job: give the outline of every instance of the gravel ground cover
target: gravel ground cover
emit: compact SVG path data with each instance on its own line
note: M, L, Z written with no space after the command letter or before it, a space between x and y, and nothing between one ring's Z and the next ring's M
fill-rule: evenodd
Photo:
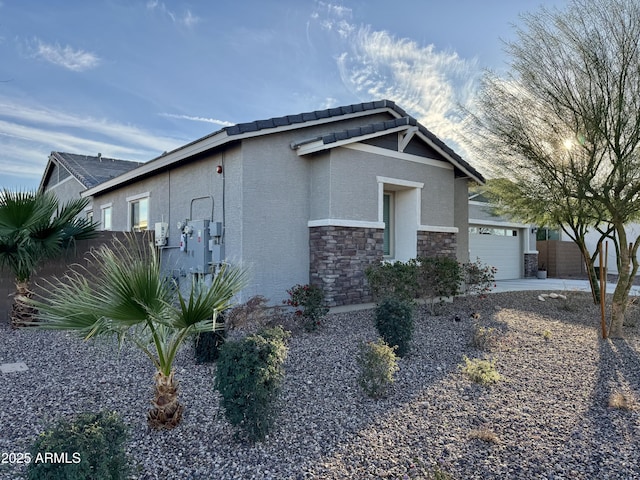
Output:
M565 292L567 299L538 300L539 291L492 294L485 299L461 298L443 306L433 316L422 306L416 313L416 329L412 353L401 360L395 383L387 399L372 400L362 394L357 384L356 354L359 341L376 339L372 310L329 315L320 332L296 332L291 338L277 426L264 442L253 445L239 441L219 409L219 397L212 389L214 365L196 365L191 345L182 350L175 365L185 411L183 422L174 431L158 432L148 429L145 416L152 396L153 365L139 352L126 346L120 353L114 343L105 339L85 343L68 333L1 329L0 363L26 362L29 371L0 374L0 452L26 452L36 436L55 417L105 409L117 411L131 428L127 448L134 470L133 479L430 479L436 467L457 479L640 479L640 410L609 407L610 397L617 393L637 402L640 391L640 338L637 327L627 327L625 341L601 341L598 337L599 314L586 293ZM503 380L489 387L471 382L459 368L464 358L492 358ZM489 353L471 345L475 323L496 329L499 341ZM22 479L26 468L0 463L0 479Z

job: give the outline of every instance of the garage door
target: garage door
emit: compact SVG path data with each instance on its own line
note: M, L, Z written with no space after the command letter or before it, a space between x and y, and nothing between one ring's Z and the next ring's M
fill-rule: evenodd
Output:
M521 253L520 238L518 230L512 229L504 229L477 227L471 226L469 236L470 260L475 261L478 257L483 263L497 267L496 279L514 279L522 277L522 269L523 257Z

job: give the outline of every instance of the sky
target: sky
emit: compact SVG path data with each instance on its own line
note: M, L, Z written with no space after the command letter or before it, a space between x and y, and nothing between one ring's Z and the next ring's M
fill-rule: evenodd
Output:
M379 99L392 99L475 166L474 159L466 157L457 106L471 104L483 70L508 71L503 40L514 40L514 25L520 24L520 13L537 11L542 6L564 9L568 0L346 0L339 2L312 0L163 1L159 0L0 0L0 188L25 190L38 188L50 152L59 151L145 162L228 125Z

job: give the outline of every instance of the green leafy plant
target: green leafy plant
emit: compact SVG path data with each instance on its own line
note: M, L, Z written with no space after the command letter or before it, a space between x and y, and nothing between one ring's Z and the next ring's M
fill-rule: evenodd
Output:
M7 268L15 275L16 289L10 315L13 328L32 324L37 312L27 301L33 294L30 289L31 279L36 270L45 260L57 257L77 240L95 237L96 224L78 216L89 203L89 199L76 199L61 205L53 193L11 191L4 188L0 193L0 268Z
M375 300L378 301L388 297L392 297L407 301L412 300L420 296L418 280L418 265L416 260L413 259L406 262L397 261L393 262L383 262L379 264L368 267L365 271L365 275L370 289Z
M547 329L545 329L542 333L542 337L547 341L551 340L552 336L553 336L551 331Z
M456 260L448 257L420 257L415 259L411 259L406 262L386 262L368 267L365 271L369 287L376 301L380 301L386 298L391 297L406 301L410 301L417 298L427 298L432 300L431 307L433 313L435 301L457 295L462 279L460 266Z
M444 257L420 257L417 259L420 290L421 296L430 298L449 297L459 294L462 273L460 265L454 258Z
M221 402L226 418L232 425L241 427L251 441L262 440L269 432L275 422L275 404L285 374L283 365L287 355L286 341L290 334L280 327L267 329L238 341L228 341L222 346L218 360L215 381L215 387L222 396Z
M462 275L463 277L464 293L468 294L479 295L481 299L494 288L496 287L495 279L495 275L497 272L497 268L483 263L479 258L474 262L470 262L461 264Z
M224 343L226 338L226 330L222 328L221 329L211 330L200 332L195 335L194 346L195 358L197 364L216 362L219 356L219 350Z
M218 313L232 307L233 297L246 285L246 271L224 264L208 286L203 280L194 280L186 296L162 273L159 256L153 244L137 241L135 237L128 237L128 243L116 239L111 246L105 244L99 249L91 252L87 260L91 268L75 265L65 277L49 284L31 303L40 311L40 320L36 323L40 328L75 331L86 339L101 336L116 335L120 342L130 341L150 359L156 368L155 380L155 395L147 417L151 427L159 429L177 427L182 417L183 407L178 400L178 384L174 376L173 364L180 347L193 333L216 330Z
M502 379L502 377L497 371L495 367L495 359L491 360L475 359L470 359L464 355L464 365L459 365L462 372L468 376L473 382L485 385L496 383Z
M372 398L379 398L384 397L387 393L389 388L394 381L394 374L399 370L397 358L394 352L395 348L391 347L380 338L375 342L364 342L360 344L359 351L356 359L359 369L358 383L365 393Z
M129 468L124 448L128 429L115 412L83 413L71 421L63 420L39 435L30 450L31 459L26 475L29 480L118 480L128 478ZM50 455L56 455L59 457L51 459Z
M289 299L283 300L283 303L296 308L295 314L303 319L305 328L310 331L315 330L321 325L321 318L330 310L324 304L324 294L321 288L314 285L296 285L288 290Z
M395 298L386 298L375 308L375 325L379 334L388 345L393 346L397 348L396 352L398 356L403 357L410 351L410 345L413 335L414 330L413 311L413 305L408 301Z

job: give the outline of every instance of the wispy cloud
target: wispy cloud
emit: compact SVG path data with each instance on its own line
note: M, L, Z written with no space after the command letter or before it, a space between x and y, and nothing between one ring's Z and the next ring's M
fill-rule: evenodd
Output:
M41 40L36 38L33 43L30 49L34 57L43 59L51 63L73 71L83 71L97 67L100 63L100 58L93 53L82 50L75 49L68 45L64 47L58 44L50 44L46 43Z
M109 157L141 161L150 160L163 151L169 151L183 144L186 140L157 135L138 127L90 117L70 114L46 107L25 105L6 98L0 98L0 175L30 177L36 182L42 174L50 151L62 151L93 154L100 152Z
M178 14L168 8L165 3L158 0L149 0L146 5L148 10L154 11L158 11L170 18L173 23L180 24L190 28L199 23L201 19L195 15L188 9L183 14Z
M225 127L234 125L234 123L222 120L211 118L202 117L196 116L192 116L180 114L160 113L159 116L167 118L172 118L176 119L192 121L208 123L215 124Z
M341 51L336 54L336 62L344 86L361 100L368 100L385 98L395 101L441 138L458 150L463 142L464 134L458 106L468 104L472 101L481 72L476 59L463 59L455 51L438 51L434 45L423 45L405 38L398 38L385 31L376 31L370 26L358 26L348 19L352 12L341 11L319 1L318 5L325 7L325 13L318 16L316 20L324 30L340 39Z

